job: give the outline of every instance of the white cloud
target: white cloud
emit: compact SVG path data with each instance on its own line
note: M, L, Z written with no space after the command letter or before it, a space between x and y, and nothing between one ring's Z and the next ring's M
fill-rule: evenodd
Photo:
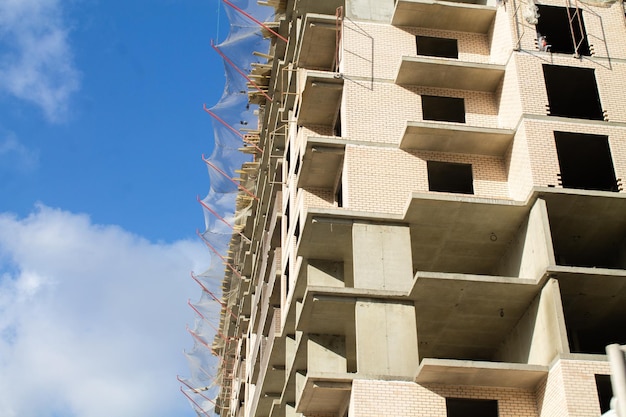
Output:
M197 296L200 290L189 277L189 270L202 271L209 259L205 249L198 241L179 241L171 244L153 243L115 226L94 225L87 216L40 206L30 216L21 219L9 214L0 214L0 408L3 417L50 417L54 416L105 417L115 416L154 417L191 414L191 408L178 390L177 374L185 374L188 368L181 351L193 343L185 329L185 324L193 319L193 312L185 305L187 298Z
M65 26L63 19L60 0L1 0L0 5L0 90L8 93L18 98L32 103L40 107L50 121L59 121L64 119L67 114L69 97L79 88L79 74L74 66L72 53L68 41L68 30Z

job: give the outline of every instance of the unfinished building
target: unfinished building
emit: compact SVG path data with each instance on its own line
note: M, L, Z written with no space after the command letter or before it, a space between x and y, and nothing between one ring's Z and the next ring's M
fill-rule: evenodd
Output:
M250 90L250 102L259 104L259 149L253 169L243 173L254 179L257 199L241 231L248 239L233 239L230 258L238 273L227 272L223 287L236 289L225 300L220 330L229 340L217 349L223 370L216 412L225 417L501 416L506 417L598 416L607 409L611 394L604 345L626 342L626 196L621 183L626 174L626 24L622 2L599 5L563 0L447 1L433 0L267 0L276 11L267 63L252 71L263 90Z

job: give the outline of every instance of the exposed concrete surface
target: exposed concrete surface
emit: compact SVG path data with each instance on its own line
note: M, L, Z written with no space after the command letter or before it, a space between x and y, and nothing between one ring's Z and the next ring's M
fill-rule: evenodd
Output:
M409 227L403 226L393 226L355 223L352 228L352 236L354 279L354 288L363 288L402 291L408 291L412 282L412 269L410 231Z
M360 0L356 1L352 0L346 0L346 17L356 20L365 20L382 22L386 23L390 22L394 11L394 5L392 1L381 2L380 0Z
M423 384L442 384L517 388L529 390L534 390L537 386L548 375L548 367L544 366L506 363L500 363L476 361L467 361L444 359L423 359L416 376L416 382Z
M451 59L408 56L403 56L397 73L395 83L402 85L416 85L420 86L477 91L494 92L500 84L504 76L505 66L501 65L464 62Z
M356 341L357 361L357 372L362 373L389 375L399 375L412 376L417 371L418 359L415 313L415 308L410 304L396 304L380 302L357 301L355 308Z
M475 1L460 2L450 1L398 0L392 18L392 24L399 26L410 26L446 30L469 32L487 33L492 26L495 15L495 7L469 3L480 3Z
M560 300L559 286L557 280L551 279L546 284L502 344L494 359L501 361L542 365L549 365L558 355L569 352L564 316Z
M408 122L400 143L400 149L411 149L438 152L446 152L485 155L502 157L507 151L513 139L514 130L506 129L487 128L447 123L417 122Z

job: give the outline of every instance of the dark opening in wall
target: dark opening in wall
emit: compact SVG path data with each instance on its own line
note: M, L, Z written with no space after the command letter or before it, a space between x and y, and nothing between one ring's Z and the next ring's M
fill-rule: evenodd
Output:
M596 374L595 377L597 390L601 412L604 413L610 410L610 402L613 396L613 392L610 377L610 375L606 375Z
M297 175L298 175L300 167L301 161L300 155L297 155L294 169L294 174Z
M335 201L337 205L337 207L343 207L343 190L342 179L342 175L340 175L337 186L336 185L335 196Z
M449 58L458 58L458 48L456 39L442 38L423 36L416 36L417 54L420 55Z
M447 417L498 417L498 404L497 400L474 399L458 398L446 398L446 403Z
M290 288L290 265L288 260L285 266L283 277L284 275L284 283L285 293L284 291L285 298L287 298L289 294Z
M432 161L427 161L427 165L429 188L430 191L446 192L468 194L474 194L473 185L472 168L471 164L466 164Z
M568 337L571 353L600 354L606 354L605 349L607 345L615 343L622 344L626 343L626 320L620 318L610 318L604 321L594 320L594 312L583 313L589 316L587 324L582 319L574 320L573 324L568 324L568 317L572 322L574 318L565 313L565 318L568 329ZM616 315L620 314L621 310L616 311ZM610 303L611 299L605 302Z
M300 233L300 223L299 218L297 218L295 223L294 232L295 242L297 242L299 241Z
M465 123L465 114L464 99L460 98L433 96L421 95L422 105L423 120L430 120Z
M581 68L543 64L543 69L549 105L549 115L554 116L595 120L603 120L604 118L596 81L594 70L589 68Z
M538 41L541 37L545 37L549 52L559 53L576 54L576 49L575 45L578 46L578 55L583 55L590 56L590 50L581 9L569 8L569 16L568 13L568 8L562 7L542 5L537 5L539 16L538 24L536 25ZM540 41L539 48L543 49Z
M334 136L341 137L342 135L341 113L341 112L341 107L340 105L335 118L333 129L333 132Z
M561 132L554 132L557 152L561 174L562 187L567 188L618 192L618 187L607 136L601 135Z

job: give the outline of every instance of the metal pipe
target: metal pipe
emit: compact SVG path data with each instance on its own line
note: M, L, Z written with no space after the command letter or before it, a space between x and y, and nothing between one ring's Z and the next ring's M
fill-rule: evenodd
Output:
M616 409L617 415L620 417L626 417L626 359L625 355L626 351L626 346L622 346L618 344L612 344L605 347L611 370L611 381L614 398L617 400Z

